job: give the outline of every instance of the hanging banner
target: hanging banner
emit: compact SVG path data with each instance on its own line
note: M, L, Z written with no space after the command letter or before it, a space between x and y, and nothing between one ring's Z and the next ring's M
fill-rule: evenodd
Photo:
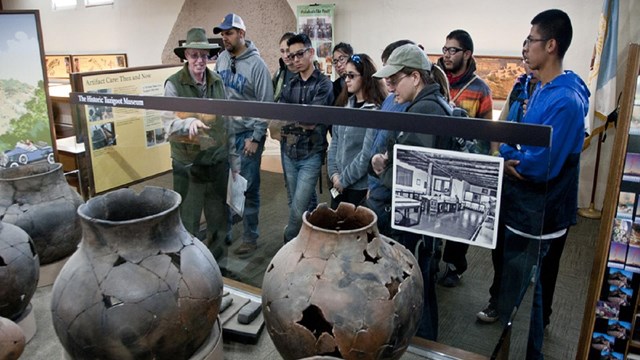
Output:
M332 50L334 41L333 37L334 11L335 5L331 4L315 4L313 5L299 5L297 8L297 27L299 33L304 33L311 39L312 45L315 49L318 62L319 70L328 76L332 76Z

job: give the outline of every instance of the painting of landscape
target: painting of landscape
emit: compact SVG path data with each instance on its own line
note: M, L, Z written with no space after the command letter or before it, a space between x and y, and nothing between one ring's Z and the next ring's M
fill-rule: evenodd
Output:
M44 161L53 162L52 136L49 117L49 110L44 86L45 82L45 76L43 66L43 55L41 51L38 21L36 12L16 12L4 13L0 12L0 21L3 25L0 29L0 167L19 166L38 161Z
M525 73L521 57L497 56L488 56L474 55L476 62L476 74L488 84L492 92L492 98L495 100L506 100L514 84L516 77ZM435 63L443 55L432 54L427 55L431 61Z

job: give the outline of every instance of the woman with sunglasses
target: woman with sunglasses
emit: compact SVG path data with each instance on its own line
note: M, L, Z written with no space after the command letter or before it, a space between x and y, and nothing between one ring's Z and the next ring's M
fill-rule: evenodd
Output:
M451 115L453 110L449 104L449 93L448 82L444 73L439 67L431 63L424 52L417 46L413 44L406 44L397 48L392 52L383 68L373 75L377 78L384 78L389 84L395 88L396 102L409 104L405 112L440 115ZM393 237L408 249L415 254L421 269L424 281L424 300L422 316L416 336L431 340L437 340L438 327L438 314L435 287L437 272L437 259L441 244L440 240L432 237L403 231L396 231ZM451 139L427 134L401 132L390 138L386 152L374 155L371 159L372 170L387 188L392 189L393 158L388 154L393 154L393 143L436 148L448 148Z
M328 153L328 172L332 186L332 208L337 208L338 204L343 201L358 205L362 202L366 195L368 186L367 179L367 172L373 136L364 136L368 133L366 128L338 125L334 125ZM386 91L382 81L371 76L377 71L375 65L370 57L365 54L354 54L346 61L344 73L345 85L336 101L336 106L373 110L377 110L386 97Z

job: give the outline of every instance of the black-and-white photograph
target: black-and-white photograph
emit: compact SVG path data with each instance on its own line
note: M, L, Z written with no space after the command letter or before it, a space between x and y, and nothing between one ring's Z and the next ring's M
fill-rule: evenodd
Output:
M499 157L401 145L396 145L394 149L393 170L393 228L488 248L495 249L497 239L497 221L499 214L503 167L503 159Z

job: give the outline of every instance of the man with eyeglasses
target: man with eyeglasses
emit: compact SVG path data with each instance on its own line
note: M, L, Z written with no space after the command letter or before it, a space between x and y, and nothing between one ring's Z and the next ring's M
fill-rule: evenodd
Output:
M232 149L233 134L227 121L214 115L179 112L165 112L162 118L170 141L173 173L173 187L182 197L180 212L182 221L186 229L195 236L200 236L200 221L203 209L207 226L205 243L214 254L221 249L220 244L226 235L228 226L226 196L229 167L239 170L239 162ZM187 62L181 70L169 77L165 83L165 96L216 99L225 99L223 82L219 75L207 68L207 60L218 52L220 47L216 44L209 44L204 28L193 28L188 31L185 44L173 50L176 55Z
M246 27L240 16L231 13L226 15L221 24L213 28L214 34L221 34L225 50L218 57L215 68L222 78L224 83L226 98L230 100L243 100L273 102L273 87L269 71L253 42L245 39L246 33ZM235 134L235 143L236 151L240 156L241 167L240 173L247 181L244 210L242 217L243 227L242 243L232 252L241 257L251 256L257 248L257 242L259 235L258 227L260 200L260 170L262 153L264 148L268 123L264 120L255 118L234 117L232 123ZM227 243L231 243L232 222L226 238Z
M578 75L563 68L563 59L572 39L572 27L570 17L561 10L552 9L544 11L535 16L531 22L532 27L523 47L524 59L532 70L537 72L539 80L535 91L529 101L521 123L552 126L551 146L547 148L523 145L501 144L499 153L505 159L500 222L498 232L499 240L504 242L502 274L500 283L498 308L501 322L507 323L514 308L522 298L521 292L530 283L532 267L537 264L526 359L543 359L542 349L544 334L543 305L543 292L540 273L545 272L546 260L552 243L566 239L570 226L576 224L580 156L584 140L584 117L588 114L590 93L586 85ZM527 249L532 249L537 256L527 253Z
M468 32L459 29L451 32L447 35L445 44L442 50L444 55L438 60L438 64L446 73L450 86L450 99L457 106L467 111L469 117L475 118L492 119L493 105L490 88L482 79L475 74L476 64L473 56L474 46L472 39ZM466 256L469 245L462 243L447 241L443 253L443 260L447 266L439 284L448 287L454 287L458 285L462 276L468 267ZM484 140L455 138L455 143L460 151L485 154L490 154L490 143Z
M283 126L281 132L281 157L287 190L289 207L289 218L284 233L284 241L288 242L296 236L300 230L304 211L316 205L311 202L316 198L315 188L321 173L322 159L327 146L326 133L326 126L322 124L306 124L303 119L299 122L290 122ZM283 90L279 102L293 104L322 105L329 106L333 104L334 100L331 81L314 66L315 51L308 36L301 32L287 41L290 53L289 57L292 61L298 73Z
M332 64L336 71L337 78L333 81L333 91L334 99L337 99L345 85L344 75L346 71L345 67L348 59L354 54L354 50L350 44L342 42L333 47L332 56Z

